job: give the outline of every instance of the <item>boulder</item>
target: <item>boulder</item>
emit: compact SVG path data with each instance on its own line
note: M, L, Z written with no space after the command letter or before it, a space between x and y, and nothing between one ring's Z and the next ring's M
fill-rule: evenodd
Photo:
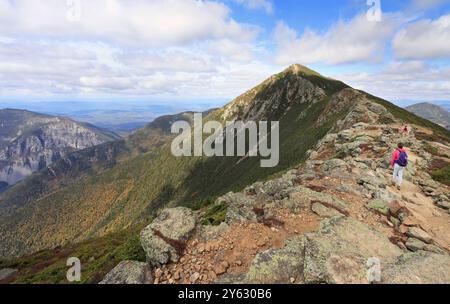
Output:
M295 213L304 210L310 210L312 204L319 203L326 207L338 210L341 214L348 214L347 207L346 203L330 195L323 192L317 192L302 186L298 186L290 189L288 198L282 201L282 204L286 207L290 209Z
M148 262L153 266L158 266L166 264L169 262L177 262L184 249L186 241L188 240L193 233L196 227L196 220L194 215L190 209L179 207L180 208L167 209L163 210L155 220L141 232L140 236L142 247L146 253Z
M390 242L388 238L364 224L349 217L337 217L323 221L319 232L306 235L304 255L304 278L306 283L369 283L366 276L367 270L366 262L371 258L376 258L382 261L386 261L393 260L403 252L396 246Z
M242 282L249 284L288 284L294 282L299 283L303 282L303 259L302 255L304 248L304 237L294 237L294 238L287 240L284 248L280 249L272 249L258 254L254 259L249 270L246 274Z
M196 233L195 234L195 238L196 238L202 242L208 242L216 240L219 238L229 230L229 225L225 223L222 223L218 226L209 226L200 225L197 229Z
M330 208L326 207L320 203L313 203L311 209L313 212L322 217L332 217L341 216L344 215L335 209Z
M420 251L420 250L432 252L439 254L448 254L444 250L434 245L428 244L420 240L413 238L409 238L405 244L406 248L414 252Z
M421 251L416 253L409 253L402 255L392 264L387 267L383 267L382 278L382 283L393 284L450 284L450 256Z
M322 169L324 173L329 174L333 172L335 170L346 170L347 168L348 167L346 162L340 159L331 159L329 160L328 160L323 164Z
M431 244L433 241L432 237L426 232L419 228L415 227L409 227L407 233L408 236L422 241L428 244Z
M98 284L153 284L153 280L150 266L146 263L139 262L133 261L123 261L107 274L105 278Z
M388 214L389 216L389 204L387 204L384 200L378 199L374 199L367 203L366 206L369 210L372 210L376 212L387 216Z

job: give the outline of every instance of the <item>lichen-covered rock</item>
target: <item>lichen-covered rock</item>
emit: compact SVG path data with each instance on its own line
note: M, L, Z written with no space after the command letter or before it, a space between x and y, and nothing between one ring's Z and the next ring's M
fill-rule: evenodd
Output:
M215 240L219 238L229 230L230 226L224 222L217 226L213 226L207 225L209 226L200 225L197 229L195 236L199 241L205 242L209 242Z
M131 261L123 261L107 274L105 278L98 284L152 284L153 280L150 266L146 263Z
M385 261L392 260L402 254L401 250L390 242L388 238L364 224L351 218L345 217L337 217L323 221L319 232L306 235L304 263L304 278L306 283L368 283L366 275L366 264L369 258L375 258Z
M325 162L322 167L323 172L327 174L331 174L333 171L338 170L347 170L348 165L347 164L346 162L340 159L330 159Z
M341 216L344 215L335 209L329 208L319 203L313 203L311 209L313 212L322 217L332 217Z
M290 189L288 199L282 201L282 204L286 207L290 208L294 212L298 212L302 210L309 210L314 203L319 203L327 207L330 207L339 211L344 214L348 213L347 212L347 204L344 202L332 196L325 193L319 192L314 191L308 188L302 186L298 186Z
M163 210L155 220L141 232L140 238L143 249L146 253L148 262L153 266L158 266L166 264L171 261L173 262L177 262L180 256L183 245L193 233L196 227L196 218L190 209L179 207L180 208L167 209Z
M420 250L432 252L439 254L448 254L444 250L434 245L428 244L418 239L414 238L409 238L406 243L405 246L410 250L414 252L420 251Z
M260 253L255 257L249 270L245 276L243 282L251 284L288 284L293 282L298 283L303 282L303 261L304 237L295 237L286 241L286 246L281 249L273 249Z
M387 204L384 200L378 199L374 199L367 203L366 207L369 209L379 213L387 216L390 213L389 204Z
M408 227L407 235L413 238L414 238L418 239L428 244L431 244L433 241L432 237L426 232L419 228L415 227L410 227L409 229Z
M450 284L450 256L421 251L416 253L408 253L401 256L393 263L383 268L382 275L382 283L393 284Z
M256 197L262 195L257 193L259 193L259 189L257 188L251 191L255 191L255 195L248 195L244 193L233 193L231 192L219 198L217 201L218 204L225 204L228 208L226 218L226 222L229 224L235 222L256 221L257 219L256 215L253 210L257 205Z

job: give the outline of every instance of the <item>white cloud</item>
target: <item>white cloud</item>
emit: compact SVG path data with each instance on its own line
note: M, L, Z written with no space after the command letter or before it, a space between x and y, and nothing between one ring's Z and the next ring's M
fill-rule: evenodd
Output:
M400 20L392 15L384 14L384 20L381 22L372 22L368 21L365 15L360 15L348 21L340 21L334 24L326 31L321 33L308 29L299 37L297 32L283 22L279 22L274 32L274 36L278 46L277 62L281 64L289 64L295 62L306 64L316 63L321 62L329 64L337 64L361 62L372 62L381 60L385 49L386 41L392 36L394 31L399 24Z
M271 14L273 11L273 4L271 0L234 0L234 2L235 2L242 5L250 9L264 9L267 13Z
M127 1L123 0L80 0L79 22L67 17L72 8L65 1L57 0L19 0L17 1L1 1L0 8L0 35L9 36L32 36L52 38L76 39L80 38L96 40L101 39L123 44L155 46L171 46L205 40L226 38L242 41L247 41L253 39L257 31L254 27L238 23L230 17L230 11L228 7L221 3L210 1L186 0L154 0L150 1L140 0Z
M398 58L423 59L450 58L450 14L441 17L435 20L420 20L407 25L396 34L393 40L393 47L395 54Z
M447 100L450 95L450 67L438 67L432 66L422 61L394 61L380 71L372 73L363 72L361 73L356 72L333 75L333 76L342 80L354 87L371 93L378 96L394 101L404 100L417 101Z

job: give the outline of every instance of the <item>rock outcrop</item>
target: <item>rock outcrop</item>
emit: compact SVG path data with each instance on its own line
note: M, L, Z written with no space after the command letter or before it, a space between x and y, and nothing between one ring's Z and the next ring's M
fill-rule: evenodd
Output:
M6 110L0 110L0 181L5 185L13 185L31 174L44 168L74 151L83 149L110 141L119 139L120 137L113 133L102 130L88 124L76 122L67 118L50 116L19 110L4 109Z
M107 275L99 284L152 284L153 282L152 272L150 266L146 263L137 262L131 261L123 261L118 265L110 272Z

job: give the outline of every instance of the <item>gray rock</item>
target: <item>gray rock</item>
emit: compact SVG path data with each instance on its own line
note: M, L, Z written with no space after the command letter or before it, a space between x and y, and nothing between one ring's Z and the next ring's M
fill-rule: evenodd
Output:
M450 258L448 255L444 255L420 251L416 253L408 253L401 256L392 264L385 267L383 267L382 278L382 283L395 284L450 284Z
M195 217L190 209L179 207L180 208L168 209L163 210L157 218L151 224L141 231L141 243L143 248L146 253L148 262L153 266L158 266L166 264L169 262L177 262L179 258L180 253L179 251L184 243L186 242L193 233L196 227L196 221Z
M295 237L286 241L286 246L281 249L273 249L260 253L255 257L249 270L243 280L244 283L253 284L290 284L292 278L297 283L303 282L303 262L302 253L304 249L304 237Z
M410 237L418 239L428 244L431 244L433 241L432 237L426 232L419 228L415 227L409 227L407 231L407 235Z
M118 265L110 272L106 276L99 284L153 284L153 280L150 266L146 263L131 261L123 261Z
M332 196L325 193L320 192L316 192L306 187L299 186L292 188L289 192L289 197L285 200L282 201L282 204L290 209L295 213L306 210L310 210L311 206L315 203L319 203L323 205L340 211L341 213L346 214L347 212L347 204L344 202Z
M366 276L366 264L369 258L377 258L383 261L393 260L397 257L402 254L402 250L390 242L388 238L366 225L351 218L345 217L338 217L322 221L320 232L306 235L304 263L304 277L306 283L368 283Z
M218 226L206 226L200 225L197 229L195 236L198 239L202 242L209 242L215 240L216 240L229 230L229 225L225 223L222 223Z
M329 173L337 169L346 169L347 167L347 163L344 161L340 159L332 159L328 160L323 164L322 169L324 172Z
M387 216L390 212L390 207L388 203L381 199L374 199L366 204L366 207L370 210L372 210L379 213Z
M16 274L18 271L17 269L5 268L0 270L0 281L3 280L7 279Z
M435 253L440 254L446 254L448 253L444 250L434 245L428 244L420 240L413 238L409 238L406 243L406 248L414 252L420 251L421 250Z
M316 203L312 204L311 210L318 215L322 217L332 217L341 216L344 214L342 214L338 211L334 209L326 207L323 205L319 203Z
M436 205L441 208L445 210L450 210L450 202L446 201L439 201L441 202L437 202Z

